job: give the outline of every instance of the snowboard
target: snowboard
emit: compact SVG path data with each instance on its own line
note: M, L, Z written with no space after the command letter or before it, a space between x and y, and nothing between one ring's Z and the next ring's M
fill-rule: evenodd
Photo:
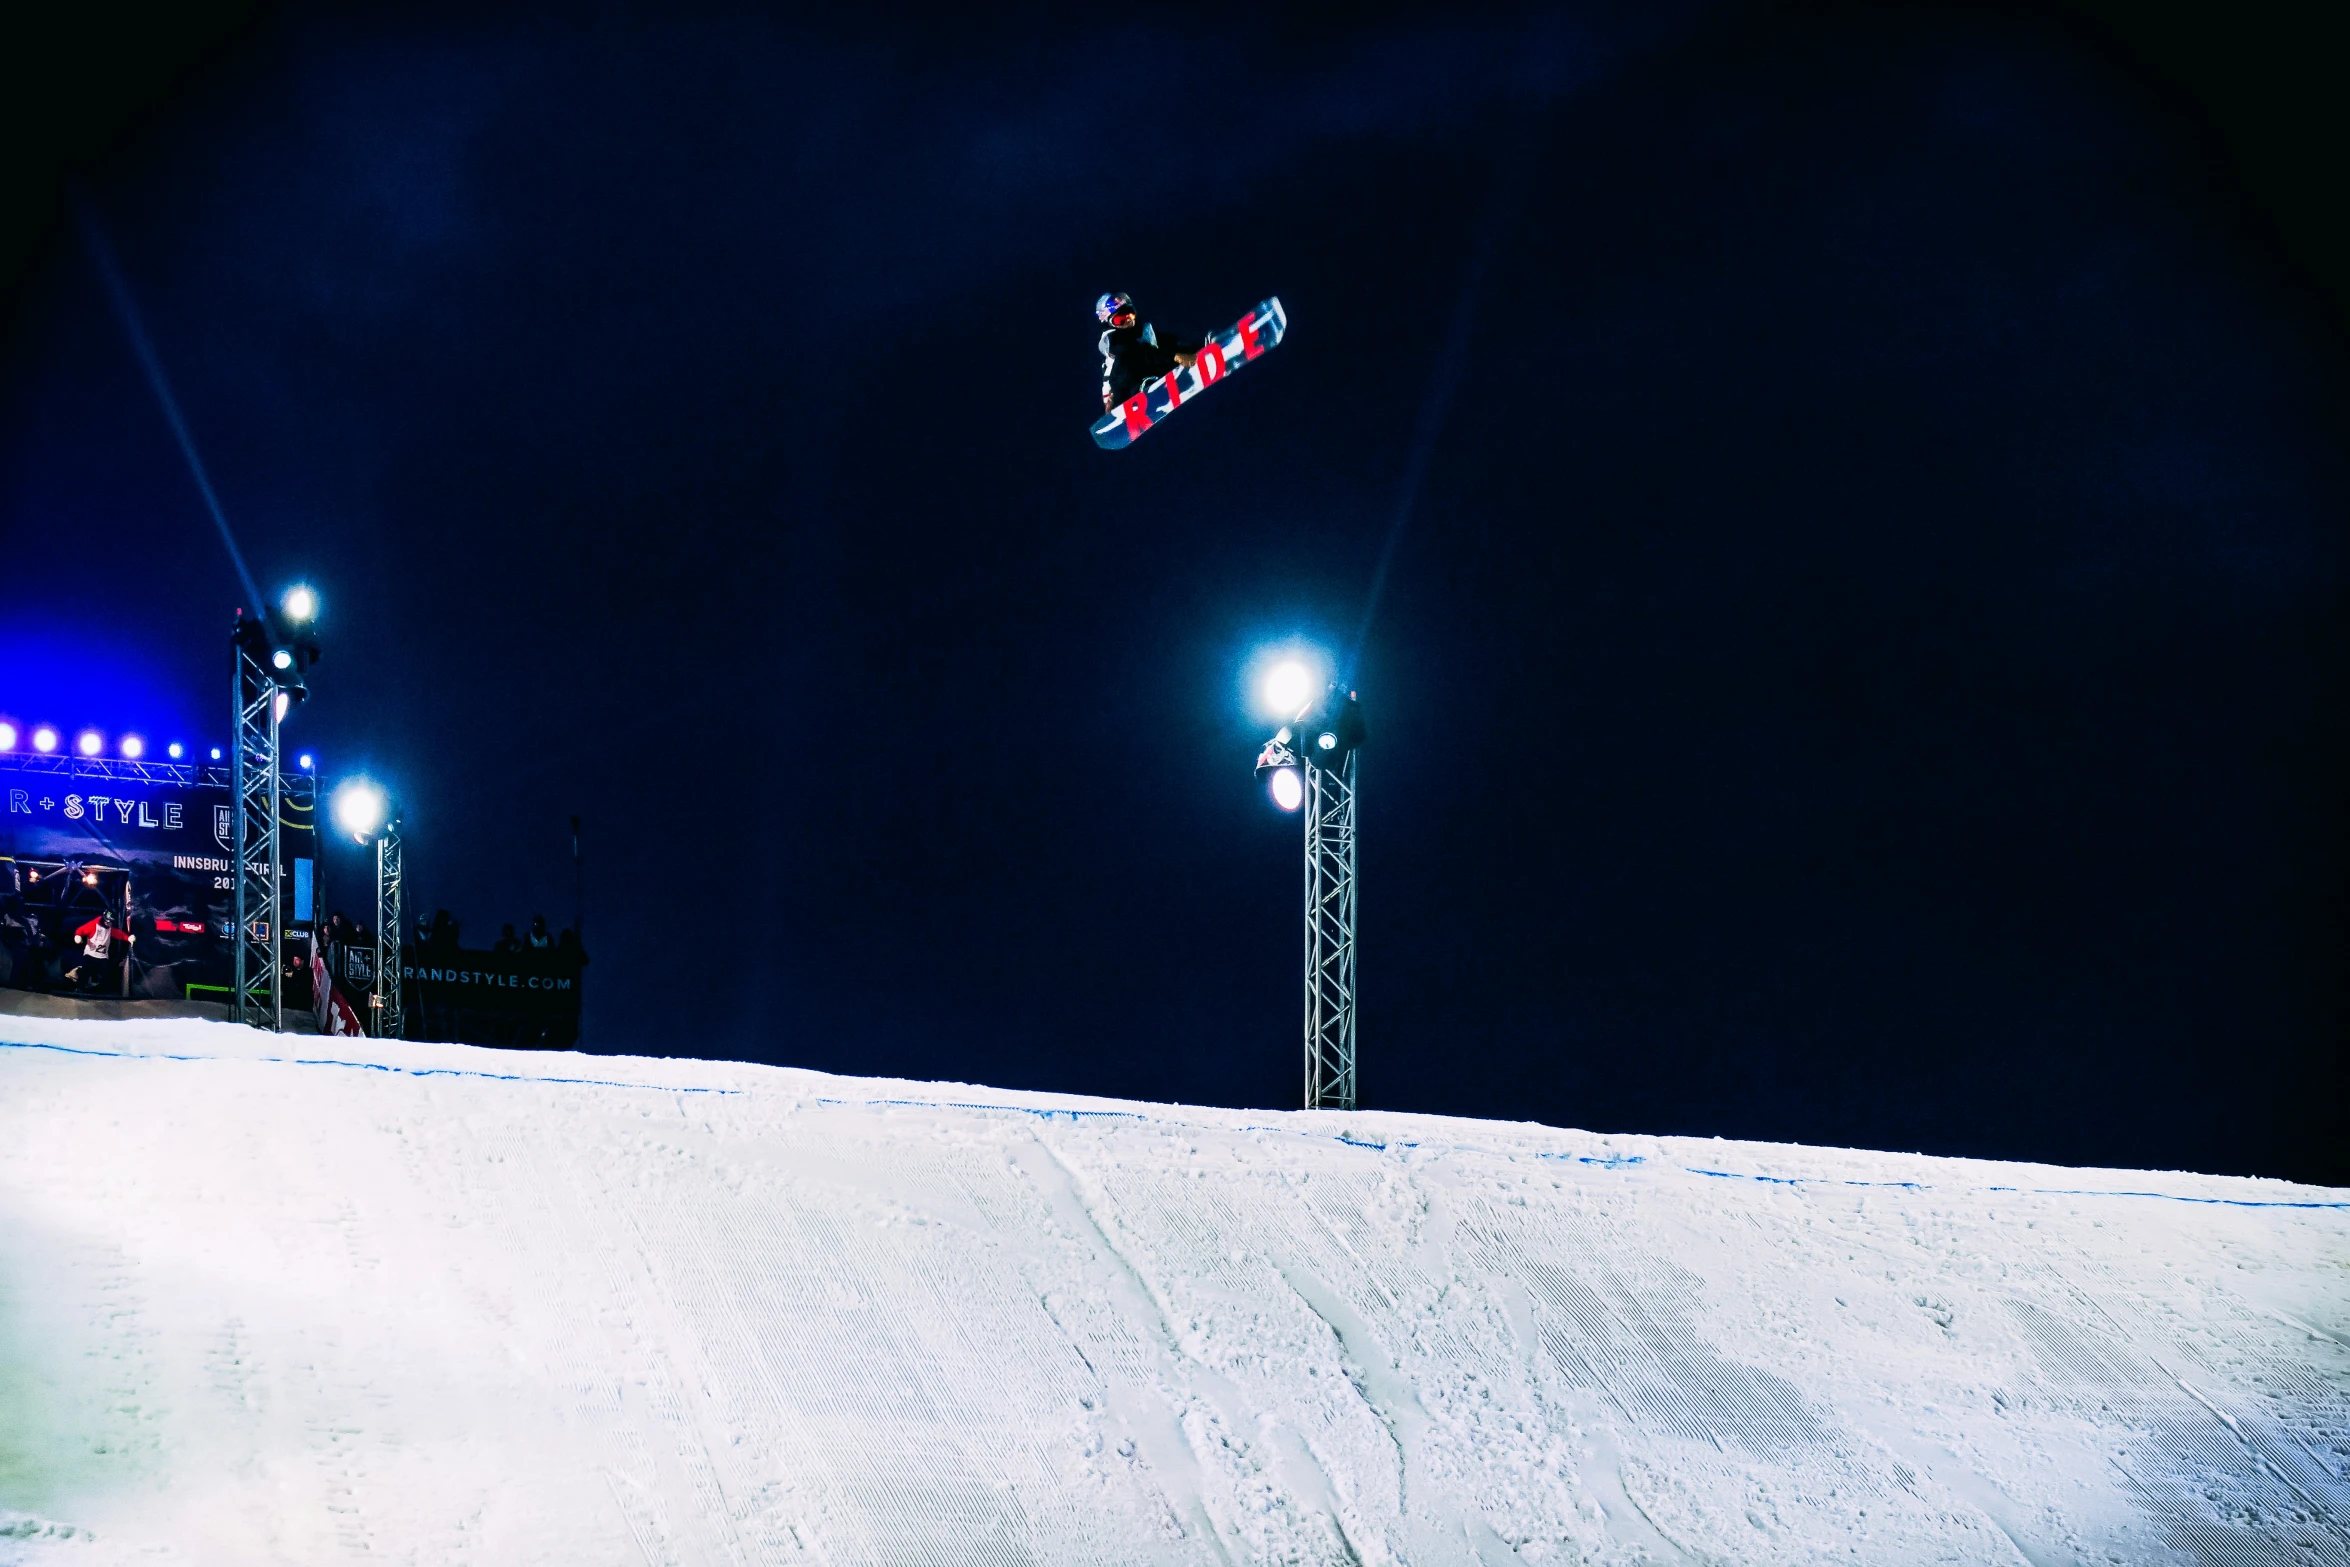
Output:
M1168 376L1150 378L1137 392L1092 424L1092 436L1098 447L1113 450L1127 446L1154 425L1240 366L1279 344L1286 330L1286 316L1278 297L1272 297L1259 304L1228 329L1209 335L1192 366L1178 368Z

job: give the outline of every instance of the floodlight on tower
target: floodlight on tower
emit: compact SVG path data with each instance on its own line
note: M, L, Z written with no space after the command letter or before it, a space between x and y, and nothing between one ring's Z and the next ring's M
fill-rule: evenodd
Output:
M14 725L0 720L0 752L14 750L19 735Z
M383 825L388 813L388 801L384 790L369 779L350 779L337 787L333 798L332 809L336 823L360 843L366 843Z
M1267 672L1263 684L1263 698L1266 709L1274 715L1294 717L1313 696L1316 683L1314 672L1302 661L1293 658L1279 661Z
M297 584L286 591L281 600L281 613L287 625L298 626L314 620L318 614L319 602L316 592L306 585Z
M144 755L144 743L142 738L134 734L123 736L119 743L119 751L124 758L136 760Z
M77 748L84 757L96 757L103 748L103 738L97 731L84 731L77 739Z
M1282 726L1259 750L1255 771L1278 810L1303 817L1306 884L1305 1104L1307 1108L1351 1110L1357 1105L1355 998L1357 825L1355 757L1366 733L1355 691L1333 677L1331 662L1309 647L1293 643L1261 651L1245 677L1252 701Z
M32 736L32 742L35 749L43 753L54 752L58 743L58 736L54 728L44 725L35 729Z

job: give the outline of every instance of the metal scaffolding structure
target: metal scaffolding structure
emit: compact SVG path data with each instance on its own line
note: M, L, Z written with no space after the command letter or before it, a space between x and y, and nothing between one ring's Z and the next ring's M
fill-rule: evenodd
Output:
M1304 1103L1306 1108L1353 1110L1357 1102L1356 1037L1356 974L1357 846L1356 783L1357 753L1350 746L1335 763L1316 763L1305 766L1305 884Z
M1358 866L1357 755L1367 735L1356 691L1335 681L1262 746L1255 765L1258 778L1269 785L1273 803L1285 811L1303 809L1305 861L1304 1028L1304 1108L1355 1110L1358 1103L1356 1012ZM1279 709L1301 694L1293 687Z
M278 683L262 665L254 640L242 633L233 639L235 728L231 764L235 822L234 920L230 1020L284 1031L280 827L282 804L279 728L284 708Z
M7 754L7 767L13 772L38 776L52 776L70 780L96 780L158 784L181 788L199 786L232 787L231 768L180 761L157 761L86 756L68 751L52 753L22 752Z
M398 818L387 820L376 842L376 895L373 987L371 995L372 1031L377 1037L404 1038L403 976L401 954L403 907L403 849Z

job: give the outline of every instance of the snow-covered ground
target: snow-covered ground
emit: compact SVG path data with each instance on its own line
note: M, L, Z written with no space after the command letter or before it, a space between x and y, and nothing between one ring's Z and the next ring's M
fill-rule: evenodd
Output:
M275 1038L204 1021L102 1023L0 1017L0 1562L735 1563L2350 1562L2350 1193L2261 1181L2024 1166L1397 1116L1231 1112L867 1080L746 1066Z

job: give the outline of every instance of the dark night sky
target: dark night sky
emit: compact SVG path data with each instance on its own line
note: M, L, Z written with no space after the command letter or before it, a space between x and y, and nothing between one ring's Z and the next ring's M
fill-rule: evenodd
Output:
M1352 637L1481 222L1498 235L1457 387L1359 673L1375 737L1364 763L1362 1082L1369 1105L1578 1125L2350 1180L2331 1082L2350 1020L2344 364L2339 320L2199 117L2082 32L2028 11L1706 10L1624 5L1264 23L1178 10L863 30L738 14L270 15L216 49L83 170L243 545L265 584L308 577L328 598L327 651L296 739L404 799L414 891L485 945L501 920L570 910L567 817L588 818L591 1045L1145 1097L1281 1107L1298 1080L1298 830L1257 792L1241 671L1266 641ZM0 710L214 741L226 728L222 630L241 593L85 252L57 221L22 270L0 392ZM1092 296L1114 286L1187 331L1280 292L1291 341L1127 453L1095 451Z

